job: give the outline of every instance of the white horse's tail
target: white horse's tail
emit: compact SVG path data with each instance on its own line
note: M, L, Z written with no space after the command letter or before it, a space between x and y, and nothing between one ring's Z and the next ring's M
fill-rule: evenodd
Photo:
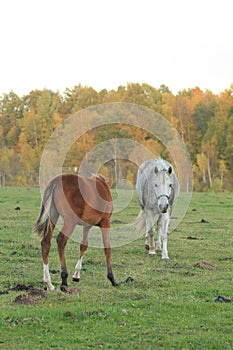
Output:
M136 228L137 236L143 236L141 235L145 234L146 228L146 224L144 214L142 210L141 210L138 215L134 222L133 223L133 224Z

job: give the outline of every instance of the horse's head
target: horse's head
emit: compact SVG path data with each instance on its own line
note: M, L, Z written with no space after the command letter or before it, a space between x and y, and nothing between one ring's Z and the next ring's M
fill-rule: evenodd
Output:
M166 213L168 209L170 204L170 200L172 193L173 184L172 180L172 171L173 171L171 166L168 167L168 169L164 169L160 171L159 170L156 165L154 171L156 176L155 179L155 186L154 190L155 192L155 196L157 200L158 209L159 213Z

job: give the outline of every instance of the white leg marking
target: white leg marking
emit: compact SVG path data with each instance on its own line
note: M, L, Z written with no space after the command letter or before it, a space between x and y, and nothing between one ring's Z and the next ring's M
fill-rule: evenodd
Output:
M165 260L169 260L167 245L168 237L168 227L170 219L170 216L167 212L166 214L162 214L161 231L162 240L163 244L162 251L162 259Z
M43 264L43 279L45 283L46 283L49 290L51 291L55 289L56 288L52 285L51 280L51 279L49 271L49 265Z
M73 277L74 279L78 279L79 281L80 277L80 272L82 268L82 261L83 257L82 257L80 258L79 258L77 263L75 267L75 273L74 271Z
M151 255L151 256L156 254L155 250L154 235L155 231L154 224L154 214L152 211L148 210L145 212L146 222L146 235L149 246L149 249L148 254Z
M158 237L158 238L156 242L156 250L161 251L162 251L162 239L161 241L162 233L162 217L160 213L160 215L157 223Z
M162 247L160 233L158 239L156 242L156 250L158 251L162 251Z
M154 235L154 231L155 233L154 229L151 229L149 233L149 250L148 254L151 255L156 255L155 248Z

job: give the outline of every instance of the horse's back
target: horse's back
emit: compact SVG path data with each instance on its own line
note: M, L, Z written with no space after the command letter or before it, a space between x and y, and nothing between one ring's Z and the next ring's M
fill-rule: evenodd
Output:
M155 199L153 195L153 191L151 191L153 180L154 174L154 170L153 170L156 165L156 159L152 159L150 160L145 162L141 164L138 170L136 184L136 191L140 206L143 208L147 205L154 207L154 205Z
M68 218L80 224L85 223L91 225L95 225L99 223L104 216L110 216L112 211L112 199L109 187L105 180L98 176L94 176L91 178L87 178L74 174L63 174L52 180L55 184L54 195L54 203L59 214L66 218Z

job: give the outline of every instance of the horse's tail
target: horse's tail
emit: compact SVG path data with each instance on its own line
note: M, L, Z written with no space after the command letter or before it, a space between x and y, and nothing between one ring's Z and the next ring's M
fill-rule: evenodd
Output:
M33 228L33 233L34 233L40 236L44 237L47 235L51 222L51 206L53 199L53 194L56 184L52 181L46 188L43 197L40 214Z
M146 226L145 217L143 211L141 210L138 215L136 219L131 223L127 224L127 227L132 228L136 228L136 233L137 237L141 236L144 232L145 234Z
M138 215L135 221L134 220L134 224L136 225L137 234L139 235L143 235L141 234L145 233L146 227L146 223L145 219L144 212L141 210Z

